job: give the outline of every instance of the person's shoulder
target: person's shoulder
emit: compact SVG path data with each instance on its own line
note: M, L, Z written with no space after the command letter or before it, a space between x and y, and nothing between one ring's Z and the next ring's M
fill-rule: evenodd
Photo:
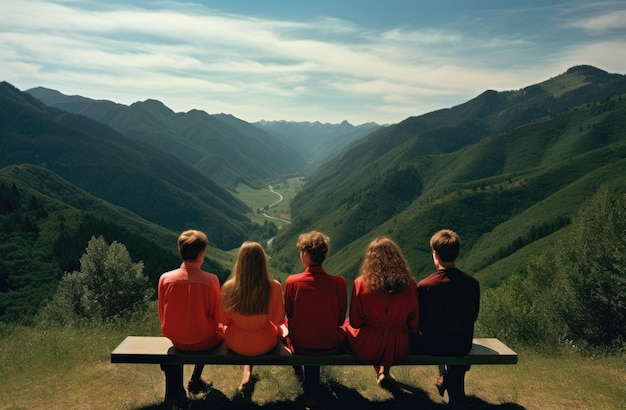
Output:
M180 272L180 268L178 268L162 273L161 276L159 278L159 282L161 283L166 281L170 279L175 277Z
M437 271L430 274L426 277L422 279L417 283L417 287L420 288L427 287L431 287L435 285L440 282L442 271Z
M470 282L474 283L472 282L478 283L478 280L473 276L460 269L456 268L456 269L466 281Z
M334 278L332 279L338 283L345 285L346 283L346 281L344 277L339 275L328 275Z
M305 274L305 272L300 272L302 273L297 273L289 275L286 279L285 282L287 284L291 283L296 282L302 279Z
M209 280L218 280L219 282L219 278L216 275L212 273L207 271L201 270L201 272L202 276Z

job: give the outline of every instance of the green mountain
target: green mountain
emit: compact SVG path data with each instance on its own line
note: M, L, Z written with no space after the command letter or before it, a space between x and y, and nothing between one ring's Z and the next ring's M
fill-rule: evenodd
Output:
M272 267L286 275L301 269L295 247L298 234L315 228L331 236L331 253L325 267L351 281L356 275L367 243L376 236L388 235L401 246L417 279L433 270L428 241L433 232L445 227L457 230L463 241L459 267L479 277L483 286L496 286L513 273L523 273L526 261L567 234L572 217L581 203L605 183L626 191L626 77L587 66L577 66L547 81L518 90L503 92L488 91L461 105L410 118L357 138L309 176L303 190L292 200L292 224L282 229L270 249ZM275 164L260 148L267 133L229 115L210 116L196 109L180 116L154 100L121 107L109 101L85 105L85 98L56 95L67 105L67 98L78 98L77 104L145 128L144 137L124 135L101 122L49 106L4 82L0 85L0 320L16 320L34 313L44 299L51 295L62 272L74 270L90 236L97 235L124 243L133 257L143 261L153 284L160 273L178 263L173 246L178 231L193 227L206 231L213 245L224 250L235 248L262 229L245 218L248 208L200 171L202 161L180 160L180 155L193 153L211 137L201 131L210 122L229 135L247 135L253 154L227 139L210 140L217 152L221 143L242 149L238 154ZM267 174L247 164L236 171L255 175L233 181L265 184L279 174L288 175L288 168L268 168ZM183 147L176 157L173 145L167 154L154 146L170 138ZM228 270L211 260L208 267L224 279ZM223 160L224 179L234 161ZM158 131L157 121L169 116L168 124ZM288 150L272 152L272 156L292 155ZM310 164L300 161L295 172ZM149 145L142 138L154 139Z
M25 91L46 104L66 111L83 115L108 125L125 135L152 145L160 150L173 154L225 188L234 189L240 182L257 188L265 185L268 180L294 175L299 172L304 159L289 143L230 115L210 115L203 111L193 110L186 113L176 113L157 100L148 100L127 106L109 101L95 100L79 96L67 96L55 90L39 87Z
M268 121L258 121L254 125L271 133L287 143L297 144L298 149L306 158L308 162L313 162L313 167L344 150L348 146L381 127L377 124L372 122L355 126L346 121L339 124L322 123L318 122Z
M329 270L351 279L356 275L367 243L376 236L388 235L402 247L416 277L421 277L433 270L428 241L433 232L442 228L452 228L460 234L463 244L459 266L478 276L486 286L495 286L504 278L523 269L528 258L563 234L581 202L605 182L626 188L626 77L587 66L577 66L550 80L520 90L504 92L488 91L462 105L410 118L372 133L323 166L310 177L302 192L293 199L293 221L274 241L273 262L286 273L300 268L294 246L298 233L314 229L324 231L331 237L332 251L326 264Z
M31 164L42 166L94 196L124 208L153 223L175 232L193 227L205 230L211 239L212 244L222 249L230 249L239 245L247 237L252 224L244 214L249 211L246 206L201 173L174 156L163 152L146 143L127 137L100 123L83 116L70 113L46 106L39 101L4 82L0 84L0 168L10 165Z

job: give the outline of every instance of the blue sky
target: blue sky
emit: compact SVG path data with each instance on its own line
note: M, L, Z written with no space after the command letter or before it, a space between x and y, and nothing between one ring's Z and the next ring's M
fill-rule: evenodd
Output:
M63 93L127 104L156 98L178 113L198 109L211 113L228 113L249 122L264 120L317 121L335 123L346 120L356 125L366 122L395 123L412 116L461 104L488 89L502 91L518 89L557 76L576 64L590 64L612 73L626 74L626 1L504 1L449 1L425 2L413 0L362 1L350 0L318 1L271 0L189 1L147 0L125 1L69 0L2 0L0 19L0 78L23 90L38 86L55 89Z

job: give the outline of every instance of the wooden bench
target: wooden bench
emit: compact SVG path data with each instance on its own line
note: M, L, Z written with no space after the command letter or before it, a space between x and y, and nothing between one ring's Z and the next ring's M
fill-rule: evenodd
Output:
M290 365L339 366L348 365L353 366L370 365L374 364L357 360L354 356L347 354L340 354L321 356L313 356L293 355L281 342L269 353L257 356L242 356L229 351L223 343L211 350L200 352L183 352L174 348L170 340L164 337L128 336L111 352L111 363L152 364L159 364L165 373L166 383L165 401L181 399L182 372L173 372L170 365L198 364L219 365ZM423 355L410 355L407 360L395 365L436 365L440 364L455 365L485 365L516 364L518 360L518 354L496 338L474 338L472 349L468 355L463 357L454 357ZM464 386L459 386L463 389L464 394Z

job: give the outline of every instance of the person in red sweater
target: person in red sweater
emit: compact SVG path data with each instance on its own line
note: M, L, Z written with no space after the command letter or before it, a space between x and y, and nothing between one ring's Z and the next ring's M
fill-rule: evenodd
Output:
M390 238L380 237L373 240L367 248L360 272L360 276L355 279L350 304L349 321L346 322L347 350L360 360L375 363L374 367L377 377L377 383L382 387L389 388L394 381L389 372L391 366L406 359L410 352L409 334L417 331L419 318L418 314L417 285L411 275L405 259L397 245Z
M198 351L211 349L223 341L224 329L219 320L220 284L216 275L201 270L208 241L207 237L202 231L188 230L180 234L177 243L182 262L180 268L161 274L158 285L158 310L162 334L171 340L175 348L185 351ZM212 387L212 381L202 379L203 365L196 365L188 385L189 392L195 395ZM175 380L181 385L174 387L178 398L185 396L182 380L183 366L162 365L162 369L166 372L166 376L173 375L169 380Z
M317 356L337 353L341 350L345 337L342 325L345 321L347 308L347 294L346 283L344 277L328 274L322 266L330 247L330 239L322 233L314 231L299 235L296 246L299 250L301 262L306 271L289 276L286 280L284 299L288 330L287 344L295 354ZM305 395L312 399L317 395L320 379L320 366L303 366L294 368L296 376L302 379Z
M418 354L428 354L446 356L465 356L471 351L475 322L479 313L480 295L480 286L476 279L460 270L454 265L460 251L460 237L453 231L446 228L437 232L431 237L430 244L434 264L437 270L418 283L418 294L420 314L419 330L412 339L412 350ZM440 374L435 383L441 397L447 389L450 404L460 407L465 405L464 378L469 366L450 366L442 365L439 369Z
M225 342L229 349L240 355L253 356L266 353L276 346L282 333L281 327L285 319L285 314L281 284L269 276L265 252L262 246L256 242L246 241L241 246L231 276L224 284L222 288L220 314L220 319L226 328L225 335ZM242 380L238 390L242 393L249 393L252 386L251 381L252 365L244 365Z

